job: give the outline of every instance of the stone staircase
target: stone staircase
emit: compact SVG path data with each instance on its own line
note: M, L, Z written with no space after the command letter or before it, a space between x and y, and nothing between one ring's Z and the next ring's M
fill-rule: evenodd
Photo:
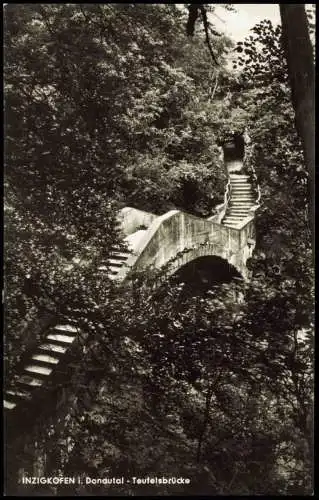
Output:
M130 250L118 246L114 246L111 251L111 255L109 259L102 260L98 268L99 271L108 275L109 278L113 280L117 280L119 272L123 265L125 265L130 254Z
M24 406L20 403L28 403L45 389L58 371L64 370L68 352L75 342L79 335L79 328L70 323L66 323L48 327L43 341L26 356L26 361L22 362L17 369L18 374L13 384L9 388L4 391L4 409L10 413L22 410ZM126 263L129 257L136 246L145 233L145 230L140 230L124 238L124 244L120 245L116 245L111 249L110 258L101 261L98 269L102 275L104 274L113 280L121 279L119 272Z
M111 249L109 258L101 258L99 263L98 270L102 276L107 276L113 280L117 279L118 274L120 269L126 262L131 252L130 251L125 243L124 235L121 230L121 225L119 220L117 220L116 230L118 234L118 240L123 241L124 239L124 244L120 244L114 245Z
M18 374L14 384L14 388L9 388L4 391L4 410L16 410L23 403L29 402L40 389L47 385L47 382L52 378L53 372L56 373L58 365L65 359L65 354L78 336L78 330L77 326L70 324L59 324L49 327L43 340L28 357L29 358L20 369L17 370Z
M256 202L251 184L249 175L239 174L235 174L229 173L230 185L230 195L225 215L222 220L222 224L228 227L234 228L238 228L243 220L249 215L250 208L254 206Z
M109 278L113 280L120 280L122 277L121 272L126 265L129 257L136 249L141 239L147 231L145 230L138 230L133 233L127 236L123 239L124 245L116 246L112 247L110 258L99 264L98 270L103 273L106 273Z

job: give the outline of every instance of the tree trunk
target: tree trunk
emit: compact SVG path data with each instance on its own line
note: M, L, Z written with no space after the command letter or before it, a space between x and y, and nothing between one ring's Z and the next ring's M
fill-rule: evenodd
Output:
M304 153L304 157L309 176L309 221L313 240L314 238L314 190L315 168L315 133L314 128L315 116L314 85L314 61L313 50L310 38L309 31L308 22L304 4L279 4L282 24L283 42L283 46L287 60L289 77L292 95L292 102L295 113L295 121L297 132L301 140Z

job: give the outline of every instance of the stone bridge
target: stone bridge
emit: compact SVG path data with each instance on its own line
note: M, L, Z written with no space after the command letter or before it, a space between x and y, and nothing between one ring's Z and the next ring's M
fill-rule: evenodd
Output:
M119 215L122 231L127 235L125 239L130 249L131 253L116 262L114 258L112 260L113 277L120 280L127 278L132 270L136 271L149 268L156 269L167 267L168 273L172 274L183 265L204 256L216 256L223 259L236 268L243 278L248 278L248 272L246 266L247 259L251 256L255 246L255 230L254 215L252 214L244 218L236 228L226 226L218 221L219 214L207 219L200 218L178 210L172 210L161 216L157 216L126 206ZM113 257L117 255L115 250Z
M230 152L227 164L229 178L226 188L224 202L215 208L215 213L207 218L196 217L178 210L173 210L159 216L130 207L123 208L118 215L119 223L127 249L114 247L108 260L99 264L99 272L121 282L130 278L132 272L147 269L159 269L166 266L166 273L172 274L184 265L201 257L211 256L221 258L235 268L244 279L249 278L246 266L247 259L251 256L255 246L255 212L258 208L260 195L254 172L243 171L242 163ZM23 414L24 409L34 403L35 399L42 400L43 390L57 373L67 362L67 356L79 339L80 333L78 326L69 322L61 324L51 318L44 321L39 336L42 340L28 351L20 367L15 382L10 386L10 381L6 381L4 406L7 414Z

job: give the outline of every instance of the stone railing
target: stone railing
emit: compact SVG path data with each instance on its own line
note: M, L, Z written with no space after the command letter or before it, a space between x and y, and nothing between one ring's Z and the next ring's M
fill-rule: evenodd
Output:
M207 220L209 220L213 222L216 222L220 224L225 215L230 198L231 185L230 180L229 178L225 189L225 190L223 203L220 204L215 207L214 208L214 209L216 213Z
M253 192L255 195L255 207L251 208L252 214L255 214L256 209L260 206L261 193L255 169L253 165L252 159L253 151L253 146L246 145L245 152L243 168L245 173L250 176L250 181L252 186Z
M255 195L256 205L257 206L259 206L260 205L261 195L260 187L259 186L256 173L254 168L253 165L250 165L246 170L248 174L250 177L252 188Z

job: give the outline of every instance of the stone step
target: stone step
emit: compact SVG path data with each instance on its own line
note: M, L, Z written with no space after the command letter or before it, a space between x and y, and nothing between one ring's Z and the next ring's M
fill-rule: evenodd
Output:
M232 217L230 218L241 218L244 216L241 214L231 214L230 212L226 212L225 217L226 219L226 217L228 218Z
M109 266L103 265L101 266L99 266L98 269L99 271L106 272L109 277L111 277L118 274L118 268L113 268Z
M242 197L249 196L253 197L253 195L250 190L247 189L246 191L232 191L230 194L230 198L238 197Z
M252 188L251 184L247 183L231 183L231 189L236 189L247 188L252 189Z
M252 202L256 203L255 202L254 200L250 198L246 199L241 197L239 198L235 198L231 197L229 201L229 205L232 204L245 204L243 203L250 204Z
M228 205L227 210L235 209L246 211L251 209L250 208L255 204L251 203L241 204L235 204L235 203L231 205Z
M235 217L241 219L245 218L248 215L246 214L239 214L229 213L225 216L226 218L231 217L229 218Z
M239 194L235 193L237 194L231 196L229 200L229 203L236 202L247 202L247 201L251 202L251 201L255 202L254 199L254 197L250 194Z
M8 410L12 410L16 407L16 403L13 402L8 400L4 399L3 403L4 409Z
M237 194L235 195L242 194L252 194L252 192L251 188L247 187L243 187L241 188L231 188L230 195L232 195Z
M250 184L250 182L251 182L249 178L237 177L232 177L231 175L230 180L230 182L233 183L243 183Z
M247 198L240 197L236 198L237 197L231 197L229 201L229 204L240 203L247 203L249 204L254 201L251 197Z
M247 191L241 190L243 191L232 191L230 197L231 199L237 197L253 197L253 195L250 190L245 190Z
M29 390L31 388L41 387L42 386L44 381L38 378L35 378L29 375L25 374L18 379L17 383L25 386L28 386Z
M239 202L254 201L253 197L245 196L232 196L231 199L232 202Z
M232 213L234 212L230 213L232 212L226 212L225 217L227 217L242 218L246 216L246 212L245 214Z
M27 391L11 390L7 390L5 395L9 395L9 399L10 399L17 403L22 400L27 401L31 399L31 393Z
M226 211L225 215L229 213L235 213L236 215L243 214L248 215L250 213L250 209L248 207L247 209L238 211L231 208L230 208Z
M110 252L109 259L122 260L127 260L127 259L131 254L133 252L129 251L127 252L123 252L117 251L119 252L112 252L114 251ZM104 260L105 262L109 260L105 258Z
M114 267L115 266L110 266L109 271L111 275L113 275L118 274L118 273L122 266Z
M55 341L60 342L63 344L70 344L74 342L75 336L66 335L51 333L48 335L47 335L46 339Z
M112 267L121 267L125 261L123 263L122 261L111 258L109 260L109 265Z
M38 348L45 351L54 352L52 353L63 355L67 350L68 346L66 347L62 346L58 344L48 343L38 346L40 347Z
M227 213L242 214L246 214L248 211L249 210L241 207L228 207L227 211L225 212Z
M234 179L230 178L230 184L233 185L251 185L251 183L249 179Z
M115 259L112 257L107 261L103 262L98 266L98 270L106 272L108 272L111 274L118 273L122 266L126 264L127 260L127 258L123 259Z
M255 204L250 202L237 200L235 202L232 200L231 200L228 206L228 207L232 208L230 207L242 208L249 207L249 208Z
M232 210L245 212L249 209L251 205L245 205L247 206L241 205L236 205L234 204L230 206L227 206L227 210Z
M230 183L230 185L231 187L236 186L251 186L251 185L250 181L246 180L232 180L231 178Z
M242 217L242 214L240 213L235 213L228 211L226 211L225 216L231 216L231 212L232 213L234 217Z
M249 211L251 206L251 205L244 206L238 205L240 206L234 205L227 207L226 214L229 211L243 212L245 213Z
M230 173L229 176L231 178L236 178L245 179L243 178L249 179L250 177L249 175L245 174L240 174Z
M30 364L38 366L40 368L44 368L45 370L50 369L50 370L54 369L57 365L58 363L56 364L46 362L48 361L38 360L34 360L32 356L29 362ZM57 361L59 362L59 360Z
M41 376L46 377L50 375L51 375L53 368L50 368L38 365L39 364L34 364L32 365L28 365L23 369L29 373L34 374L41 377Z
M250 190L246 189L248 190L236 190L231 192L230 197L232 198L236 196L238 197L247 196L253 196L253 195Z
M250 185L251 183L249 179L234 178L230 178L230 183L235 185L239 184Z
M69 324L65 324L67 325L55 325L53 328L54 330L63 332L68 335L71 334L77 334L78 332L78 328L73 325Z
M127 249L126 245L122 243L123 244L119 243L114 244L111 248L113 251L113 249L116 250L120 250L127 251ZM124 238L126 236L123 236L123 240Z
M242 209L228 208L228 209L225 214L225 215L231 212L233 213L235 211L236 214L247 214L247 216L250 212L250 207L245 208L247 209Z
M254 198L253 197L253 193L247 190L248 191L232 191L230 194L230 198L248 197Z
M246 188L234 188L236 189L231 188L230 194L232 195L234 194L238 195L241 194L245 194L250 193L248 194L253 194L251 188L247 187L248 188L244 187Z
M31 358L28 364L28 365L24 367L25 368L23 369L29 373L33 373L40 377L45 377L50 376L52 372L58 365L54 365L41 361L36 361L32 359Z
M243 219L247 217L247 214L236 214L230 213L225 215L227 216L225 217L237 217L235 218Z
M126 244L120 244L116 245L116 244L111 247L111 251L118 251L129 252L129 249L126 242L124 243ZM125 238L124 235L123 238Z
M35 354L32 356L32 360L37 361L44 363L53 364L55 365L59 363L59 359L55 357L45 354Z
M131 253L131 252L124 253L122 252L111 252L110 257L110 258L118 260L123 260L123 261L127 260L127 259Z

